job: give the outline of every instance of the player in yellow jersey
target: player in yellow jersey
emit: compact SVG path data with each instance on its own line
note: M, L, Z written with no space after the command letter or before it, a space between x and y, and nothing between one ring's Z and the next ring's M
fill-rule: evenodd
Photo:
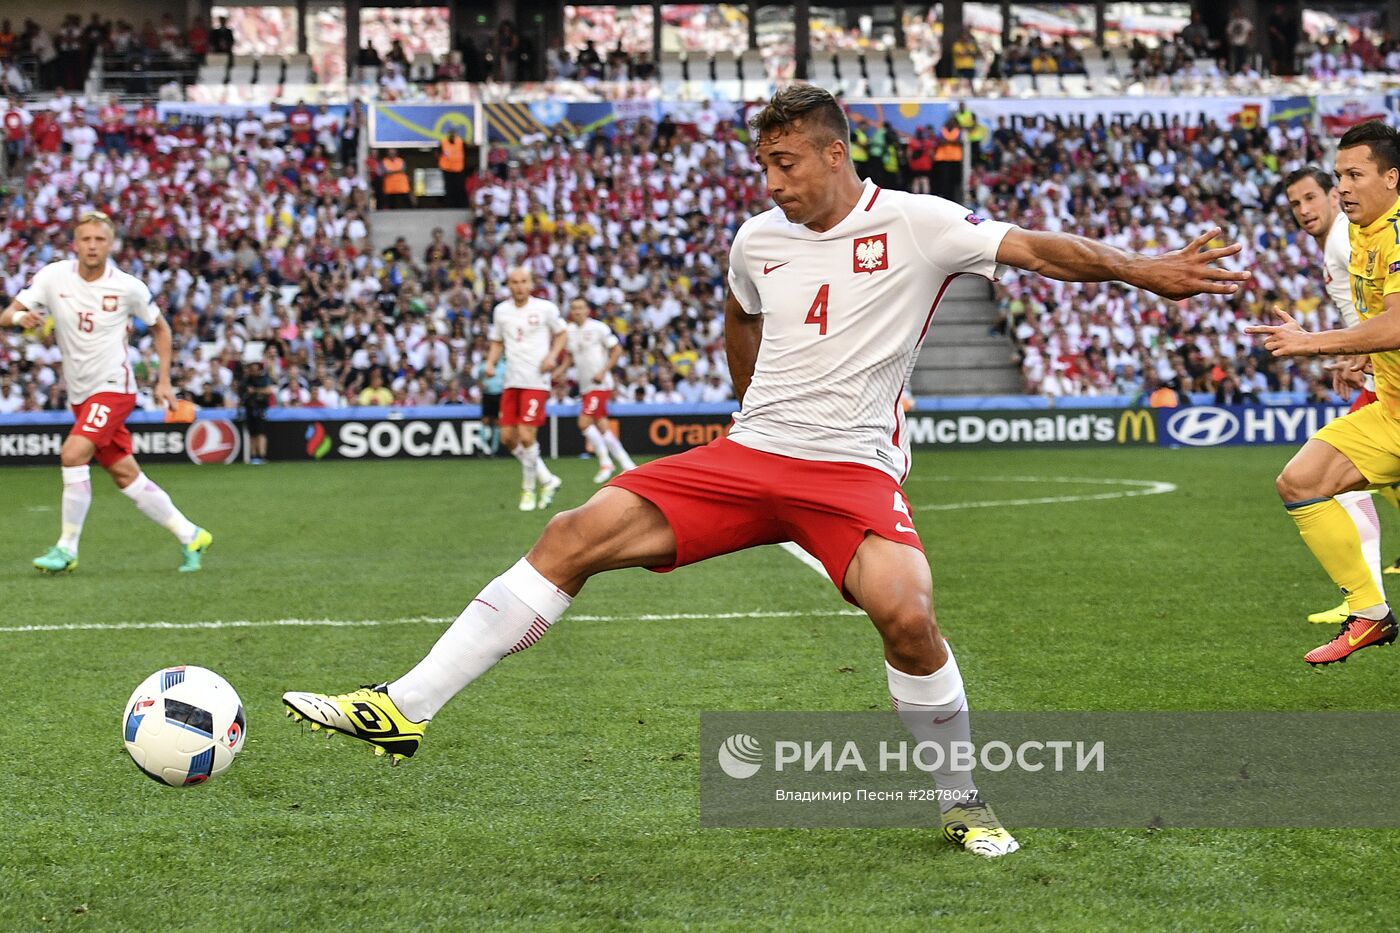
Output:
M1331 422L1305 443L1279 476L1275 486L1306 544L1343 593L1350 611L1333 640L1307 653L1303 659L1314 666L1344 660L1358 649L1395 642L1397 622L1364 559L1357 528L1334 497L1345 491L1380 487L1400 482L1400 134L1379 120L1352 127L1340 140L1335 165L1340 206L1350 222L1352 300L1361 322L1343 329L1313 333L1303 330L1285 311L1275 309L1284 324L1250 326L1246 332L1265 336L1264 346L1275 356L1370 355L1378 401Z

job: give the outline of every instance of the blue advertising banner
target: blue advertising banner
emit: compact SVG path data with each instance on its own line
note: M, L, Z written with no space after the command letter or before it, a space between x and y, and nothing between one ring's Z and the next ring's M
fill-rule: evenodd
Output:
M1269 111L1269 124L1283 124L1289 126L1312 126L1316 113L1316 106L1314 98L1307 96L1293 96L1271 99Z
M371 147L424 148L435 148L451 128L469 144L476 143L476 105L469 103L408 103L388 102L374 104L370 107L369 130Z
M1205 447L1278 444L1300 445L1324 425L1347 412L1348 405L1233 406L1219 407L1210 404L1176 409L1159 409L1155 411L1158 435L1161 445L1171 447Z

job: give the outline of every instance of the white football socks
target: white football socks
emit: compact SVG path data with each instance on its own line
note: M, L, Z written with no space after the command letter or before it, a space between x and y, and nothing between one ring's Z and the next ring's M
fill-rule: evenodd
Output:
M530 447L534 460L536 477L539 483L548 483L554 480L555 476L549 469L541 452L538 442Z
M892 702L901 719L917 741L933 743L939 749L920 752L924 761L932 762L941 757L941 765L932 771L939 793L939 807L944 812L977 794L970 769L953 768L954 743L964 743L961 748L971 750L970 729L966 698L959 669L949 647L948 659L942 668L930 675L921 676L904 673L885 663Z
M61 467L63 486L61 505L61 535L57 545L75 556L78 554L80 536L92 499L92 489L90 479L90 466Z
M505 656L533 645L567 610L572 600L522 558L504 573L491 581L459 616L418 665L386 688L391 699L408 718L417 722L431 719L446 702Z
M136 480L121 491L134 502L140 511L153 521L172 532L181 543L187 545L196 537L198 530L174 505L168 494L143 473L138 474Z
M605 442L612 455L626 472L637 467L623 447L618 437L610 432L602 432Z
M613 466L611 457L609 453L608 446L604 441L598 428L595 424L591 424L582 430L583 435L590 445L598 461L600 469L606 469L611 470Z
M520 444L512 449L512 453L522 465L522 488L532 492L536 489L537 475L536 469L539 449L537 444L527 448Z
M1384 593L1380 551L1380 529L1379 520L1371 493L1363 490L1340 493L1334 497L1352 519L1356 526L1359 534L1363 555L1378 588Z

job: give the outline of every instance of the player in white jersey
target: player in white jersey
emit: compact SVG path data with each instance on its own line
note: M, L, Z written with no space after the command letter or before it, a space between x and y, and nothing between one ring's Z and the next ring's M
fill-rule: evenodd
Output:
M507 282L511 297L494 308L489 331L490 345L483 372L487 378L492 377L503 355L506 368L500 407L501 442L521 462L523 478L520 511L548 508L562 482L544 463L537 440L538 428L544 424L552 374L565 342L565 326L557 306L550 301L532 296L533 278L529 268L518 266L508 269Z
M843 596L866 611L883 639L888 689L901 716L919 739L943 747L970 740L962 678L933 617L931 572L898 480L909 470L900 401L903 383L947 283L958 274L993 276L1006 265L1069 281L1124 281L1176 300L1204 292L1232 294L1249 275L1214 267L1241 248L1203 249L1214 229L1173 254L1138 256L1072 235L1031 232L981 219L946 200L877 188L855 175L846 115L827 91L798 83L780 90L750 123L774 209L746 222L731 250L725 333L727 357L741 409L729 438L657 460L614 478L582 507L556 515L527 556L486 586L413 671L391 683L337 696L298 692L283 695L290 714L362 739L399 759L417 751L429 719L453 696L506 655L533 645L563 613L591 575L638 565L660 572L756 545L793 540L818 558ZM968 772L950 767L936 771L945 837L968 851L994 858L1018 847L980 797Z
M622 353L621 343L610 327L603 322L592 318L590 305L585 298L577 297L570 302L566 333L566 346L572 359L581 397L581 409L578 421L579 427L598 458L599 468L594 477L594 484L604 483L614 472L614 457L624 472L635 468L635 464L623 447L620 440L608 427L607 403L613 388L613 371Z
M1348 219L1341 209L1333 177L1318 167L1308 166L1291 173L1285 180L1284 190L1295 221L1323 250L1323 271L1327 294L1349 328L1361 321L1353 303L1349 267L1351 251ZM1378 588L1384 593L1380 554L1380 524L1370 490L1342 492L1334 497L1356 524L1364 555ZM1354 411L1376 401L1373 377L1364 371L1368 356L1341 359L1333 366L1334 390L1344 397L1356 391L1350 410ZM1340 625L1350 614L1345 600L1337 608L1308 615L1308 622ZM1380 492L1399 509L1395 487L1386 487Z
M73 232L76 259L53 262L40 269L0 316L0 326L38 327L49 316L62 357L68 401L77 419L60 452L63 485L60 539L49 551L32 562L38 570L49 573L69 572L77 568L80 536L91 501L90 463L94 458L144 514L173 533L182 545L182 572L200 571L204 552L212 543L212 534L194 525L175 507L167 493L146 476L132 454L131 435L124 422L134 408L137 386L127 359L127 322L137 318L150 328L160 363L154 398L169 409L176 402L169 378L172 339L170 330L144 282L117 269L109 260L115 237L115 225L106 214L93 211L80 216Z

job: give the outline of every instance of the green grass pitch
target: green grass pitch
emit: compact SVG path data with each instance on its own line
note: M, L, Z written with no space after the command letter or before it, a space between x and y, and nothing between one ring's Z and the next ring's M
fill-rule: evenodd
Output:
M697 714L703 710L860 710L888 704L878 639L823 579L776 547L750 551L665 576L627 570L591 581L568 616L535 647L502 663L440 714L419 757L393 770L351 739L322 740L281 717L284 689L345 690L405 671L477 589L526 550L548 516L518 513L515 462L396 462L204 468L153 465L149 471L216 540L200 575L177 575L177 546L98 475L78 572L44 579L27 565L57 534L58 470L12 469L2 475L0 745L5 764L0 930L282 930L685 927L713 929L1355 929L1393 926L1399 832L1344 830L1021 831L1022 852L992 863L955 851L930 831L701 830L698 819ZM1300 657L1334 632L1302 617L1337 600L1272 493L1272 478L1289 449L920 453L908 490L934 573L939 619L958 654L974 709L1333 710L1396 709L1396 653L1374 650L1319 674ZM202 788L164 789L135 772L120 744L121 705L142 676L177 662L210 666L235 684L249 712L248 744L230 773ZM248 620L419 620L372 627L293 626L16 632L16 626ZM1172 494L998 507L949 507L992 500L1096 495L1127 488L1065 479L1173 482ZM591 490L591 462L563 461L560 508L581 503ZM1400 554L1400 517L1381 503L1387 560ZM704 618L656 621L640 617L681 611ZM721 618L754 610L775 614L761 619Z

